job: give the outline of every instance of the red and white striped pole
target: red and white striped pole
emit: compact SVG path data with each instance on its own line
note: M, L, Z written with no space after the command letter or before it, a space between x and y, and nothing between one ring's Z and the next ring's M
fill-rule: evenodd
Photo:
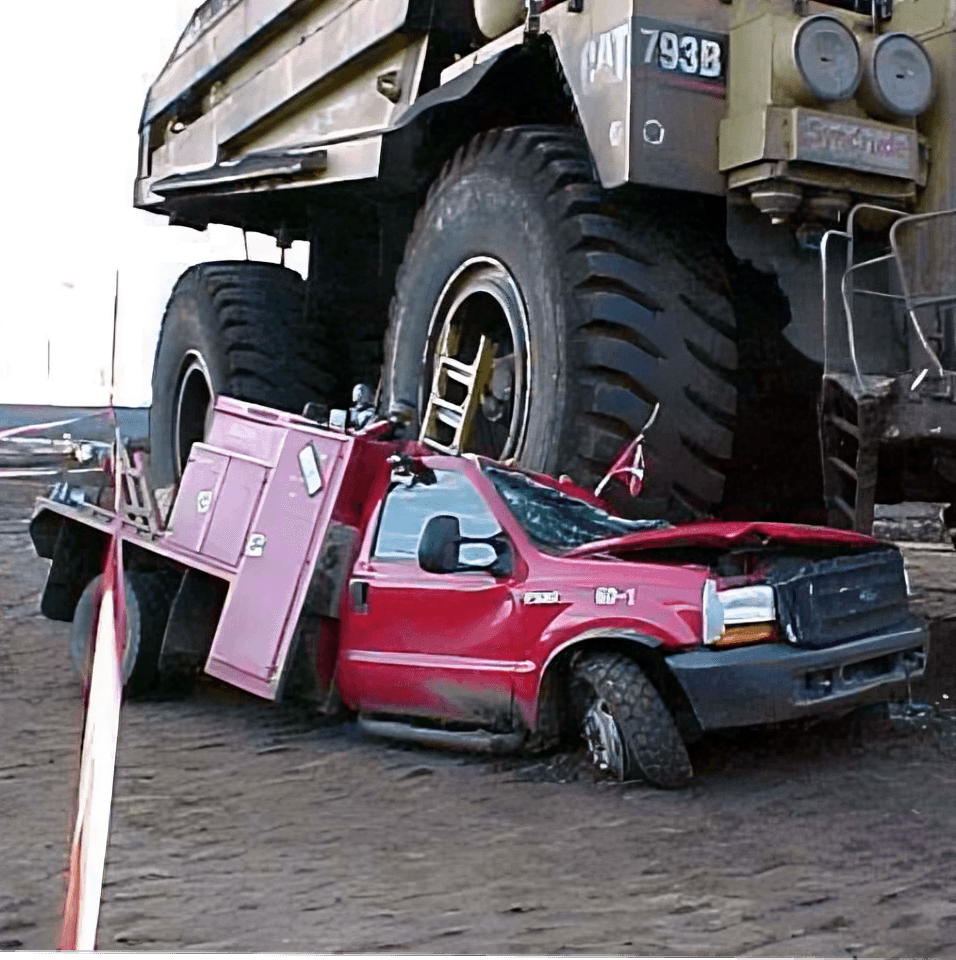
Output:
M93 644L93 654L80 767L77 815L71 852L66 897L59 949L90 951L95 949L110 821L119 720L122 697L122 662L126 636L125 595L121 536L122 478L122 442L113 404L115 371L116 312L114 304L113 371L111 378L110 404L115 426L115 446L112 460L114 488L114 514L112 534L104 571L102 599Z
M118 447L120 440L117 430L117 451L113 458L116 499L116 516L104 572L103 592L95 635L80 769L77 814L71 854L63 923L59 946L60 950L94 950L109 829L122 689L121 665L125 642L125 589L120 535L121 458Z

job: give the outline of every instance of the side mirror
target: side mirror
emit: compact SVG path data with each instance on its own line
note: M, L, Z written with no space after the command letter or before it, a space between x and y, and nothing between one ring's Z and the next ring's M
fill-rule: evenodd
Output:
M448 515L441 515L430 518L425 527L419 543L418 554L419 565L427 572L440 574L455 572L459 567L459 549L461 541L459 518Z
M430 519L423 530L418 549L419 566L427 572L442 574L466 570L485 570L498 578L509 576L513 572L514 558L510 543L504 534L500 533L488 538L462 538L458 517L442 515ZM487 547L487 561L481 555L482 551L472 550L468 562L462 563L462 546L473 546Z

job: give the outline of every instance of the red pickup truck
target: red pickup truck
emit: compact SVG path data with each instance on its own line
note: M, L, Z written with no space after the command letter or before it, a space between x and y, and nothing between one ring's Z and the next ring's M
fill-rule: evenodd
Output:
M158 509L144 485L126 487L120 523L129 604L124 676L128 692L139 692L201 670L263 698L276 699L295 688L319 700L325 709L351 710L371 733L474 749L507 750L583 739L596 766L622 779L641 777L664 788L684 785L693 775L684 744L703 731L837 712L902 694L924 670L928 647L927 627L909 611L903 562L898 549L854 532L782 524L708 521L673 527L658 521L622 519L585 489L477 457L437 455L425 446L320 426L309 419L225 398L218 400L206 441L193 446L168 512ZM38 554L53 560L40 607L47 617L73 622L73 658L81 674L87 669L102 563L116 517L64 483L39 502L30 528Z

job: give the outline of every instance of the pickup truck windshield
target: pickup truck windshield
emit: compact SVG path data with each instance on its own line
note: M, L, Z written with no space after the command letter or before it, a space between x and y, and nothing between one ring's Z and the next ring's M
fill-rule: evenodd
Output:
M629 520L615 517L584 501L539 483L520 473L488 465L483 467L484 474L491 480L513 515L531 539L539 546L547 550L560 551L576 548L587 543L637 532L669 526L664 520Z

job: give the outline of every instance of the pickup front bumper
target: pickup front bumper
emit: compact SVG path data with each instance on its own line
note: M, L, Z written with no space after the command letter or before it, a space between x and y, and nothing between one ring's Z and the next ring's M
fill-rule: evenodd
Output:
M923 622L914 617L892 631L820 650L810 650L779 643L720 650L699 649L666 657L667 664L684 690L703 730L776 722L844 710L906 694L907 682L923 675L929 646L928 630Z

